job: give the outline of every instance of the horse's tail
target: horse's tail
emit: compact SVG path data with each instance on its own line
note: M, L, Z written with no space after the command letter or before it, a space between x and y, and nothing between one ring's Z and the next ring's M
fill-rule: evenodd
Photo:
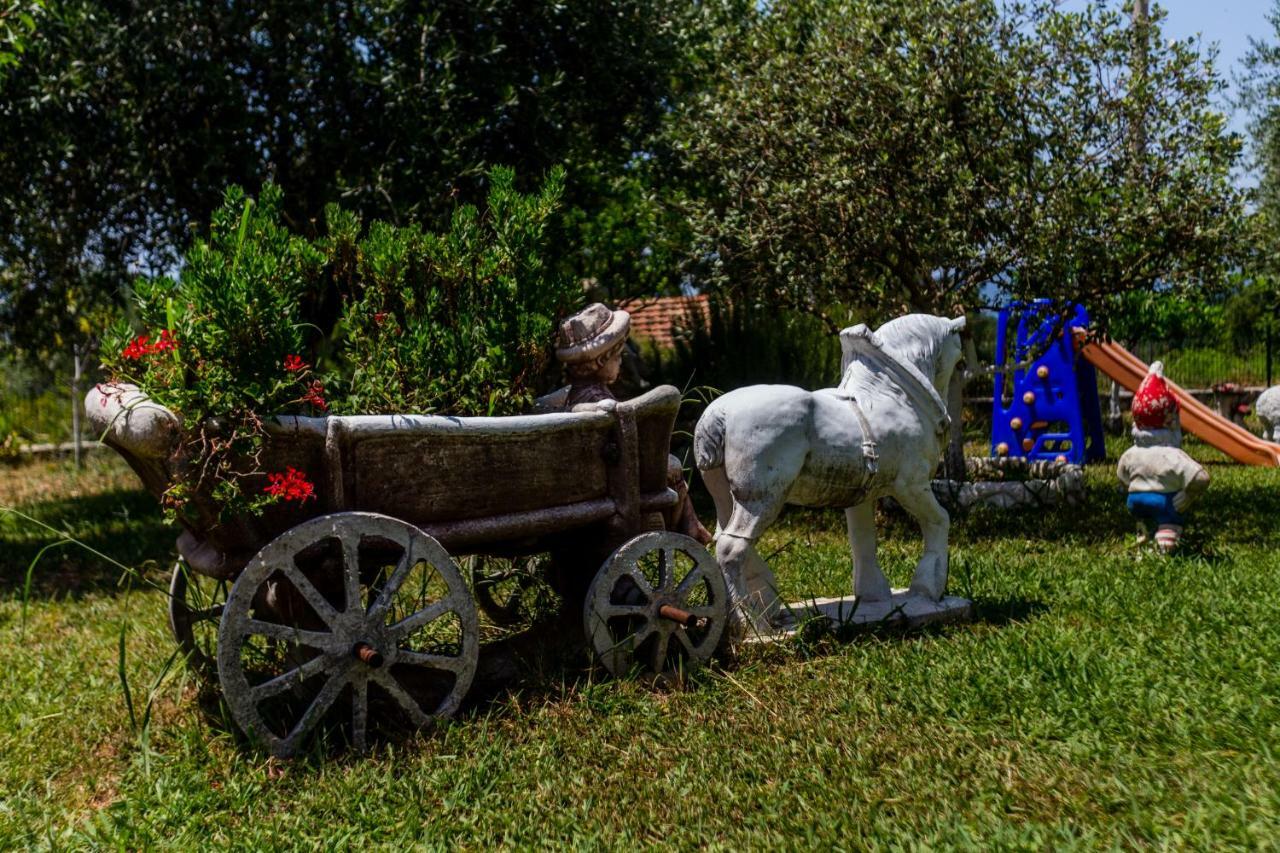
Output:
M710 404L696 424L693 445L695 462L699 470L706 471L722 467L725 462L724 450L725 436L725 410L718 399Z

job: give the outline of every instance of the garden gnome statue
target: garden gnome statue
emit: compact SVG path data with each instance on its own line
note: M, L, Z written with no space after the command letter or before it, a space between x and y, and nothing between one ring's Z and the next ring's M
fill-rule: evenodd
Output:
M564 367L570 384L564 408L571 411L581 407L591 408L603 402L617 399L609 386L617 380L630 327L630 316L627 311L610 309L602 303L594 303L565 320L560 325L556 356ZM673 509L667 511L665 519L667 529L687 535L703 544L709 543L712 537L695 515L679 460L671 455L668 461L668 486L677 492L679 500Z
M1152 364L1147 375L1135 394L1132 405L1134 446L1121 455L1117 470L1120 481L1129 489L1128 508L1138 521L1138 540L1140 545L1154 535L1156 545L1162 553L1169 554L1175 549L1183 528L1185 512L1209 485L1209 476L1205 469L1182 450L1178 403L1163 376L1163 364L1158 361Z

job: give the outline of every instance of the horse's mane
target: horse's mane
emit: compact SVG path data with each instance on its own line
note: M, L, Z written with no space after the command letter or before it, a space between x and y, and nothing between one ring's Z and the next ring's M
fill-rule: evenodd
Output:
M849 328L840 333L844 354L840 389L848 390L871 375L884 377L907 393L941 434L949 421L946 405L933 383L939 368L943 341L956 330L956 321L930 315L914 314L895 319L872 332L864 325ZM854 371L855 364L862 365L863 371ZM854 378L863 374L863 380Z
M950 319L926 314L909 314L890 321L879 327L876 331L886 350L911 363L925 376L931 379L937 374L939 367L938 363L942 350L942 344L953 330Z

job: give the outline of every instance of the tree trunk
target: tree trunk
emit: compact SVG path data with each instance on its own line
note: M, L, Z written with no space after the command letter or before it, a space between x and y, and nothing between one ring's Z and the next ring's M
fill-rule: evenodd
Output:
M1149 24L1148 4L1147 0L1134 0L1131 15L1131 23L1135 38L1134 42L1131 73L1135 88L1145 87L1147 80ZM1140 178L1142 173L1141 160L1146 150L1145 118L1140 103L1138 111L1131 117L1131 142L1135 179Z
M967 479L966 472L963 430L963 399L966 371L956 370L953 374L948 388L947 409L951 419L950 423L947 450L944 459L945 478L957 482L962 482Z
M977 370L979 363L976 347L972 333L966 330L962 335L965 369L958 368L953 372L947 395L947 410L951 419L946 452L944 458L944 472L947 479L960 483L967 480L967 469L964 448L963 425L963 409L964 389L972 375L970 369ZM962 306L959 313L964 313Z

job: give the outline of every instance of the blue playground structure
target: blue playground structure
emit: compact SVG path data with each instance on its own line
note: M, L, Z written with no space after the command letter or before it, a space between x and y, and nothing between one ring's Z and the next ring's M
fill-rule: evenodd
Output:
M1039 353L1035 361L1008 374L1002 371L994 374L992 456L1019 457L1029 460L1064 460L1077 464L1105 459L1104 439L1095 368L1076 354L1071 328L1089 326L1088 314L1082 306L1075 306L1075 314L1063 325L1049 300L1037 300L1031 303L1017 303L1001 311L998 318L995 365L1018 364Z

